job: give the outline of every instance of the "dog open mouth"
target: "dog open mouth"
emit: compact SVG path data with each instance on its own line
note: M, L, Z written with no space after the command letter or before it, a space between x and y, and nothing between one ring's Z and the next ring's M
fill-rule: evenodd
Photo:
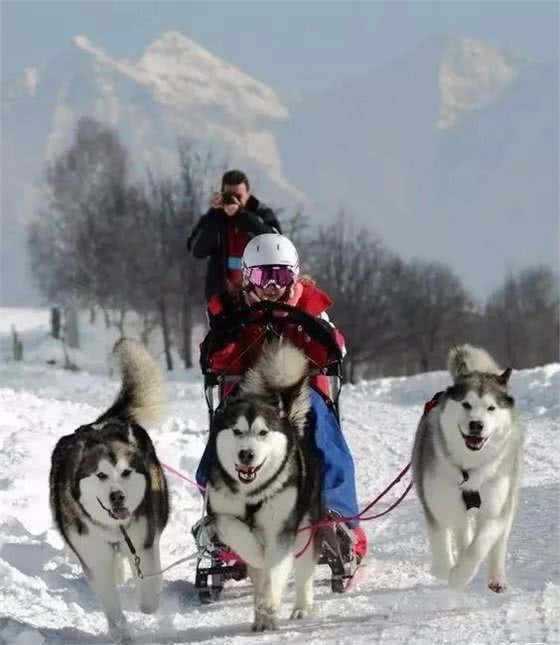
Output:
M115 519L122 520L128 519L130 517L130 513L127 507L121 506L119 507L112 507L110 512L111 514Z
M109 515L111 517L116 520L127 520L130 516L130 512L127 507L123 505L107 507L97 498L100 505Z
M238 478L242 483L250 483L254 481L259 471L264 463L263 461L259 466L254 466L238 464L234 465L237 472Z
M485 443L488 437L483 437L479 435L467 435L461 432L463 438L467 447L468 448L473 451L477 451L481 449Z

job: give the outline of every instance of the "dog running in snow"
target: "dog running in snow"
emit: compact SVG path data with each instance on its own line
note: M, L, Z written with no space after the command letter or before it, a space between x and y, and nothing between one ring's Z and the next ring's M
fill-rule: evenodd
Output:
M275 341L264 347L260 358L244 379L237 396L228 398L214 416L209 443L211 465L207 490L208 515L213 519L218 538L237 553L246 563L254 588L254 632L275 629L283 594L294 563L294 555L309 543L302 555L295 560L296 598L291 618L300 618L308 614L313 605L313 576L318 554L317 540L306 531L297 534L299 528L319 520L322 515L320 481L320 460L313 441L313 433L305 431L307 415L310 405L308 394L308 363L304 354L288 343Z
M118 642L130 642L130 635L118 596L116 584L122 556L133 559L125 539L126 532L139 557L143 574L161 571L159 547L160 536L167 523L169 510L167 482L148 434L142 425L158 422L163 402L161 376L157 364L139 342L123 338L115 347L114 353L119 363L122 379L122 388L114 404L94 422L80 427L75 432L60 439L53 452L50 476L50 501L55 523L64 540L76 555L104 610L112 638ZM151 614L157 610L162 582L160 575L137 580L140 611Z
M515 403L508 387L512 369L502 370L485 350L467 344L451 349L448 358L448 366L453 382L421 419L415 437L412 459L415 486L423 509L432 556L432 574L445 580L454 588L463 588L472 580L484 560L489 557L489 588L496 593L506 591L507 581L505 564L508 540L517 507L520 482L522 437L515 413Z

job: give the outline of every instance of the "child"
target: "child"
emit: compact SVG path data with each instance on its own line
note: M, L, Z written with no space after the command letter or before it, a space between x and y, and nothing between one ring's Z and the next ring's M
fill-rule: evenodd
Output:
M344 355L345 351L343 335L332 325L326 312L332 303L331 299L308 278L300 277L298 253L291 241L281 235L272 233L259 235L251 240L245 249L242 259L243 289L237 294L229 292L209 299L208 310L212 332L202 345L201 351L210 369L218 373L243 375L254 363L270 330L264 325L258 325L258 313L254 324L238 327L228 324L228 320L234 320L235 313L264 301L289 305L317 319ZM353 461L337 419L329 403L331 392L327 375L312 376L310 390L311 410L309 422L315 433L315 442L323 460L323 488L325 505L331 515L353 518L359 511L356 494ZM307 335L298 322L291 319L289 312L277 311L272 332L287 339L307 355L312 365L324 367L329 358L326 347ZM356 520L347 522L353 530L353 551L360 560L367 551L367 537ZM206 483L207 467L205 452L197 472L197 481L202 485Z

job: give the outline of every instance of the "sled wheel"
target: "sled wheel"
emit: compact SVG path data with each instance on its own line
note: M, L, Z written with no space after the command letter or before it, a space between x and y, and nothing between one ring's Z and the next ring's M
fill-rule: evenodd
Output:
M198 597L201 604L209 604L213 602L212 594L212 590L210 588L199 590Z
M217 602L220 598L223 590L225 579L223 574L212 574L212 600Z
M223 585L222 576L213 575L213 583L211 587L200 589L198 594L199 600L201 604L210 604L219 600L223 589Z
M332 578L331 581L331 591L334 593L344 593L346 589L345 588L344 580L340 578Z

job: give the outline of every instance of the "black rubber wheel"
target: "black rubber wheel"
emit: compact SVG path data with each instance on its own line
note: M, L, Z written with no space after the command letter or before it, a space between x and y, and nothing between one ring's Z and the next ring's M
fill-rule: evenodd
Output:
M344 579L340 578L331 578L331 591L334 593L344 593L346 590L345 583Z
M210 604L213 602L212 591L210 588L206 588L208 589L199 590L198 596L201 604Z

